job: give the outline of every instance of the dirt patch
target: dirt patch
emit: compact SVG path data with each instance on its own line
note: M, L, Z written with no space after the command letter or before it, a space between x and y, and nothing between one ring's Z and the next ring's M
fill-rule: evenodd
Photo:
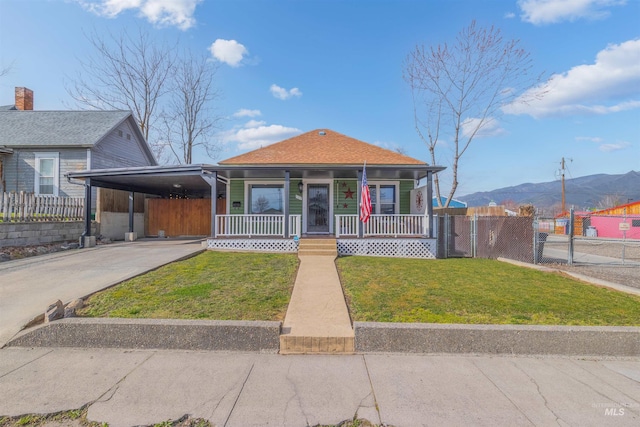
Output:
M62 242L58 243L24 246L14 246L0 247L0 262L8 261L30 257L44 255L52 253L71 250L78 249L79 245L77 242ZM110 244L112 240L104 238L99 238L96 243L98 245Z

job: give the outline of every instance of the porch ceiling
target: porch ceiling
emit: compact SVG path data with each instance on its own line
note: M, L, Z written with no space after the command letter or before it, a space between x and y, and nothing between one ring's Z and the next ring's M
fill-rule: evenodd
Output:
M192 197L202 197L210 194L210 186L204 177L215 172L222 178L245 179L284 179L285 171L289 170L291 179L357 179L361 165L290 165L246 166L192 165L180 165L178 166L155 166L79 171L67 173L68 179L83 180L89 177L93 186L165 196L169 194L178 193L187 194ZM445 169L439 166L430 166L426 165L367 165L367 176L369 180L420 179L426 177L428 172L438 172ZM223 184L219 182L218 189Z

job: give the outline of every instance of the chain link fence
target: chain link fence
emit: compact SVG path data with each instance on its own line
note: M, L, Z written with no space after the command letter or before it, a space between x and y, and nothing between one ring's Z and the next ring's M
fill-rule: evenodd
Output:
M464 257L474 257L495 259L501 257L530 263L534 262L534 252L535 238L532 217L478 216L473 217L444 215L437 218L438 224L438 242L439 246L438 252L443 258Z
M568 219L554 220L534 220L534 228L536 247L536 263L596 265L636 265L640 266L640 218L628 217L624 215L595 215L576 218L572 211ZM554 226L549 226L550 221Z

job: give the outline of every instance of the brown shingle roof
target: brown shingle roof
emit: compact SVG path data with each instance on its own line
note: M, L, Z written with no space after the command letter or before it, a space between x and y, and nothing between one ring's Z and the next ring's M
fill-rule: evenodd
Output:
M359 165L365 163L373 165L425 165L426 162L358 140L328 129L317 129L250 152L218 162L222 165L263 164L275 164L279 165L294 164L319 164Z

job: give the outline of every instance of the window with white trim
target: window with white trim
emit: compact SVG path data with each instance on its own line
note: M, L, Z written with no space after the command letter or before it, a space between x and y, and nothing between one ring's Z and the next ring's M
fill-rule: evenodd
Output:
M249 200L248 209L251 214L283 214L284 210L284 186L281 184L251 184L249 187Z
M371 196L372 214L392 215L398 213L398 184L392 183L371 183L369 186Z
M58 196L59 192L59 153L55 152L43 152L39 153L35 153L35 167L34 190L37 195L47 195Z

